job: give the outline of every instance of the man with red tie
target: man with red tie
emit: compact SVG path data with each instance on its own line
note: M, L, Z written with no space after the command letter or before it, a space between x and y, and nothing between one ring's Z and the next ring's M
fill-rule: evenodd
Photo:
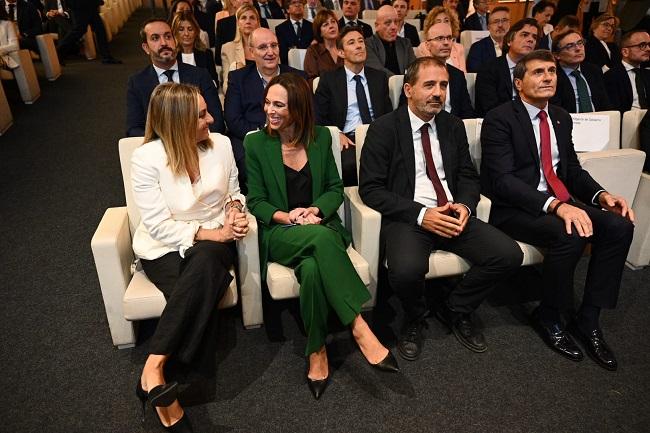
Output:
M617 364L614 354L605 341L599 322L601 308L615 308L626 257L632 240L634 215L623 198L615 196L604 190L579 164L572 141L572 119L564 109L547 104L556 91L557 67L552 54L544 49L526 54L517 64L513 73L514 85L521 98L503 104L488 113L483 122L481 133L482 157L481 173L482 193L492 199L490 222L513 238L545 249L542 274L543 290L541 303L532 315L535 328L550 347L573 361L583 360L583 353L572 337L579 339L589 355L601 366L609 370L616 370ZM582 302L575 316L565 323L563 315L573 307L573 271L589 242L592 247Z
M420 355L423 346L422 329L426 325L425 276L429 270L429 256L433 250L449 251L471 262L472 266L444 301L436 306L436 316L451 330L462 345L475 352L484 352L487 348L484 337L473 317L473 313L497 283L520 266L523 255L516 242L494 227L476 218L476 207L479 200L479 178L471 160L463 121L443 110L449 78L445 63L433 57L422 57L410 64L404 78L404 90L408 103L372 122L369 127L360 158L359 192L364 203L382 214L380 241L382 256L379 263L386 261L388 282L402 303L405 318L398 344L398 351L405 360L416 360Z

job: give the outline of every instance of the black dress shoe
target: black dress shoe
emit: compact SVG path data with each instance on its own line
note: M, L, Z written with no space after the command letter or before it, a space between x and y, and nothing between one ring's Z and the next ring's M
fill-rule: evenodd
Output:
M317 400L321 397L325 390L329 382L329 374L325 379L319 380L313 380L307 377L308 386L313 396Z
M373 367L381 371L388 372L399 372L400 370L397 361L394 357L390 351L389 351L383 360L376 364L369 364Z
M408 323L404 328L400 336L397 347L401 357L409 361L414 361L420 356L423 343L422 328L427 326L425 321L423 319Z
M143 390L140 379L138 378L135 391L137 396L141 402L142 408L142 423L145 419L145 409L147 400L154 407L163 407L171 405L176 400L177 396L178 382L173 382L159 385L147 392Z
M575 322L571 324L570 331L574 336L578 338L586 349L589 356L598 364L602 367L610 371L615 371L617 368L617 362L614 354L606 342L605 342L602 330L597 328L586 334L582 331L578 325Z
M445 325L447 326L461 344L470 350L476 353L481 353L487 351L487 346L484 337L472 319L471 314L467 313L459 313L452 310L444 303L435 312L436 317Z
M552 349L569 359L575 361L581 361L584 357L582 352L573 339L564 329L560 323L555 323L549 326L540 321L536 311L534 311L532 319L533 326L546 344Z

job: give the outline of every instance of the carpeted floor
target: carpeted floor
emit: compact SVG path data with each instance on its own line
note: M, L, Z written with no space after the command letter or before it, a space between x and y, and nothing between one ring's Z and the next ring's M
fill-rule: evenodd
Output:
M618 309L604 314L603 325L620 362L617 373L600 369L589 358L578 364L564 359L547 349L526 322L526 312L535 304L514 302L535 298L536 270L525 269L478 311L490 349L483 355L468 352L434 320L430 319L422 358L416 362L399 361L403 371L397 375L378 374L367 365L345 331L337 333L328 348L332 367L332 381L321 401L314 401L305 384L304 338L295 321L291 301L278 310L279 323L256 330L243 330L237 308L224 313L216 367L203 383L206 389L191 385L185 402L196 432L359 432L647 432L650 428L650 346L647 334L650 324L650 269L634 272L626 269ZM0 140L0 408L0 431L13 433L126 432L160 431L150 409L144 427L138 422L139 406L132 390L142 367L153 322L144 323L137 348L117 351L112 345L90 248L90 239L105 208L124 204L116 141L124 134L126 77L148 64L137 37L138 25L149 13L140 9L111 43L113 52L125 65L107 66L84 60L69 60L62 77L54 83L41 80L42 98L30 107L16 102L17 94L8 86L16 123ZM392 297L373 315L383 340L393 345L400 311ZM576 293L578 297L588 260L583 258L576 275ZM191 396L212 394L211 402L198 402Z

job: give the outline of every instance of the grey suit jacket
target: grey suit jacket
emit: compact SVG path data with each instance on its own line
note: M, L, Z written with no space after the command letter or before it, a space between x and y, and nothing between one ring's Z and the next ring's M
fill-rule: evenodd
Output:
M367 54L366 65L368 66L385 72L389 77L395 75L394 73L385 67L386 57L386 53L382 42L376 33L365 39ZM395 42L396 51L399 69L403 72L416 58L413 48L409 40L398 36Z

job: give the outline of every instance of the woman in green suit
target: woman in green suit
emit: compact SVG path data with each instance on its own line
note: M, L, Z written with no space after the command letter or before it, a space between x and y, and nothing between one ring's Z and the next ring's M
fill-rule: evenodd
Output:
M267 121L266 129L247 135L245 142L249 192L247 200L250 211L259 220L261 268L265 279L267 262L272 261L294 268L300 287L300 308L307 335L306 354L309 360L308 385L315 398L319 398L328 383L329 373L325 343L328 313L333 309L342 323L351 327L352 334L368 362L375 367L387 371L399 371L393 356L378 340L360 314L361 306L370 299L370 294L356 272L346 251L351 239L336 213L343 200L343 185L337 170L331 148L331 136L327 128L315 126L311 91L306 81L295 74L288 73L277 76L271 80L265 90L264 105Z

